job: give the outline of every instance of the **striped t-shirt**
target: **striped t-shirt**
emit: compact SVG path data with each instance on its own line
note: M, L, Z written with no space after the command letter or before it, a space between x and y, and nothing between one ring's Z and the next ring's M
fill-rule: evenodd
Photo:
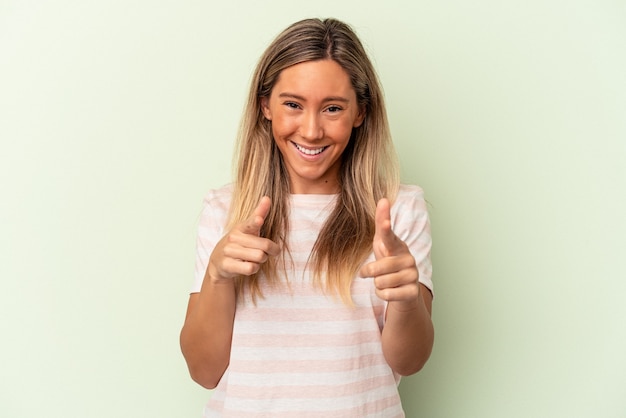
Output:
M263 296L254 304L246 297L237 303L229 365L205 408L204 417L270 417L274 418L345 417L404 417L397 386L401 377L392 371L383 355L381 343L385 302L376 296L372 278L354 277L351 291L355 307L346 306L338 297L324 294L313 282L312 273L305 268L318 233L336 201L336 195L291 195L288 243L294 263L293 271L288 272L288 284L273 287L261 285ZM432 290L430 253L431 242L429 221L422 190L418 187L402 185L391 211L392 227L396 235L406 242L417 262L420 282ZM199 227L195 281L191 292L199 292L211 252L223 235L232 191L231 185L210 192L205 199ZM375 260L372 253L367 261Z

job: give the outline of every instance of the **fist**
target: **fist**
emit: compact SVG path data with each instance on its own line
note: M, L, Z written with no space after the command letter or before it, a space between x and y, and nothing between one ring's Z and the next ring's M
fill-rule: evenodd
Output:
M377 203L375 218L375 234L373 240L373 250L376 260L363 266L360 272L361 277L373 277L377 295L383 300L392 301L415 302L419 296L418 272L415 260L405 243L395 235L391 227L390 204L388 200L384 198Z
M259 236L260 231L269 212L271 203L269 197L264 196L248 219L234 226L231 231L220 240L214 249L210 257L207 269L208 277L215 282L219 281L228 280L240 275L248 276L256 273L270 256L277 256L280 252L280 247L273 241Z

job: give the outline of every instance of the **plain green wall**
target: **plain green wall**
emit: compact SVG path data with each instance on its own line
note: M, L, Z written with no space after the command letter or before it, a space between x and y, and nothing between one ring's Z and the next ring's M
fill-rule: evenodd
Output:
M393 132L402 159L404 181L424 186L431 208L434 236L436 346L424 371L403 381L401 389L408 417L448 418L557 417L626 417L626 221L626 7L622 1L415 1L221 2L168 0L148 1L5 1L0 2L0 221L0 336L0 417L198 417L209 393L190 381L177 342L192 276L196 223L203 193L229 181L232 145L252 68L265 45L286 25L300 18L334 16L352 22L374 59L384 85Z

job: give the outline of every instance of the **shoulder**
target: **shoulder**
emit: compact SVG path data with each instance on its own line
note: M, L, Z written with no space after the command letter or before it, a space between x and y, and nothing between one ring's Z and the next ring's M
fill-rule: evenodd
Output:
M210 189L205 195L202 202L200 218L200 227L208 227L212 225L215 227L223 228L227 221L228 215L230 208L233 190L233 186L229 184L217 189Z
M210 210L218 211L227 212L229 209L233 191L233 184L228 184L216 189L212 189L207 192L203 200L203 207L212 209Z
M424 191L420 186L414 185L405 184L401 184L398 189L397 200L406 199L424 199Z
M421 230L425 228L429 222L429 218L428 211L423 189L415 185L401 185L398 191L396 198L391 207L391 218L394 229L402 239L405 239L417 229Z
M395 207L396 212L401 209L418 208L426 212L426 203L423 189L416 185L401 184L398 190L398 192L392 206L392 212Z

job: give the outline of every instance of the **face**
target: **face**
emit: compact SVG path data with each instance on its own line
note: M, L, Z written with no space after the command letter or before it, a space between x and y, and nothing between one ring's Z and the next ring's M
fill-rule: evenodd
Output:
M290 177L291 192L295 194L330 194L339 192L338 182L341 156L349 142L353 128L360 126L364 118L364 110L359 107L354 89L345 70L333 60L321 60L302 63L283 69L269 96L262 99L262 110L265 117L272 122L272 130L275 141L281 153Z

